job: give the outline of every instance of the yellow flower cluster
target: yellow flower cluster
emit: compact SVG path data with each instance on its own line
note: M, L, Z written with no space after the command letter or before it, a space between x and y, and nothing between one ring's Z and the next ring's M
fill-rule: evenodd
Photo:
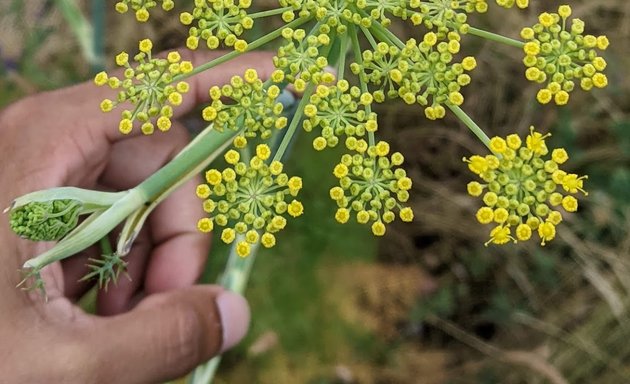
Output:
M273 59L274 65L284 73L284 77L287 81L294 82L298 79L304 84L309 82L320 83L324 74L323 70L329 64L326 58L322 53L323 49L330 44L330 38L328 35L330 28L326 25L320 27L318 35L307 35L303 29L298 29L284 28L281 35L288 41L278 49L277 54Z
M353 63L350 69L364 81L379 87L373 94L375 102L383 102L387 98L394 98L399 97L409 104L417 103L425 107L425 115L430 119L434 120L444 117L445 109L443 105L448 103L459 106L463 103L464 98L460 91L462 87L469 84L472 78L464 72L473 70L476 66L476 60L472 57L465 57L461 63L453 63L453 55L460 51L459 35L455 33L449 33L449 41L440 41L435 33L431 32L424 35L423 42L417 43L415 39L409 39L403 49L383 43L378 44L376 50L363 52L362 63Z
M175 76L188 73L193 70L192 62L182 60L180 54L176 52L170 52L165 59L151 57L152 40L146 39L139 42L139 53L133 58L137 65L133 68L129 62L129 56L125 51L116 56L116 64L124 69L122 80L115 76L110 76L105 72L101 72L96 75L94 81L97 86L107 86L118 91L116 100L106 99L101 102L101 109L105 112L110 112L120 103L130 102L135 108L123 111L119 127L121 133L128 134L132 131L135 121L140 121L143 134L152 134L156 126L161 131L168 131L171 126L171 118L173 114L173 107L182 104L184 94L190 89L188 83L181 81L173 85Z
M386 231L386 224L393 222L396 217L395 210L403 221L408 222L413 220L413 212L410 207L401 205L408 201L412 182L403 169L398 167L403 163L404 159L403 155L397 152L388 156L390 152L390 145L383 141L379 142L374 146L368 146L366 142L361 139L355 141L355 155L343 154L340 163L335 166L333 173L339 180L339 186L333 187L330 191L330 197L338 204L338 209L335 215L336 220L341 223L347 223L354 211L358 223L365 224L372 223L371 228L374 235L383 236Z
M119 0L115 5L115 9L120 13L126 13L130 8L135 11L135 15L136 19L140 22L145 22L149 20L150 16L149 10L157 6L157 1L151 0ZM174 0L161 0L162 7L165 11L169 11L174 8Z
M180 16L180 20L182 24L189 26L189 36L186 42L187 47L194 50L198 48L200 40L204 41L209 49L216 49L222 44L229 47L233 47L235 50L243 52L247 49L247 42L240 38L244 31L253 28L254 20L247 15L247 11L251 6L252 0L194 0L194 7L192 12L183 12Z
M525 53L524 63L527 68L525 74L528 80L546 85L537 93L537 100L544 105L553 100L557 105L565 105L569 101L570 95L578 81L581 88L588 91L594 87L599 88L605 87L608 83L606 75L602 72L606 67L606 60L598 55L597 50L605 50L610 43L605 36L584 35L584 22L578 19L573 19L569 29L568 19L572 11L568 5L559 6L558 13L542 13L539 17L539 22L532 27L524 28L521 32L521 36L526 42L523 49Z
M245 128L244 134L238 139L239 147L245 146L247 138L260 137L267 140L271 135L273 129L283 129L287 123L287 117L281 116L283 109L282 104L277 101L280 91L279 86L273 85L266 88L255 70L249 69L241 76L233 76L229 84L220 87L214 86L208 91L212 103L202 110L203 119L214 124L214 129L220 131L224 129L239 130Z
M490 239L486 244L504 244L510 241L527 241L536 230L542 245L554 239L556 232L556 226L563 220L560 206L566 212L575 212L578 208L578 201L575 196L579 192L586 194L583 188L583 182L587 177L565 172L559 168L569 159L567 152L560 147L550 152L545 141L549 134L543 135L532 128L524 143L516 133L505 138L495 137L489 141L493 154L485 156L476 155L464 160L472 172L480 177L481 181L473 181L468 184L468 192L471 196L482 197L484 205L477 211L476 218L482 224L493 224L494 228L490 231Z
M378 126L375 114L370 109L373 99L371 93L363 92L356 86L350 87L348 80L341 80L334 85L319 85L304 109L304 113L307 118L303 123L304 129L309 132L316 128L321 128L320 135L314 139L313 145L316 150L322 150L328 147L335 147L339 141L339 136L344 135L350 137L362 137L368 132L375 132Z
M283 164L277 161L268 162L272 151L266 144L256 146L256 154L248 163L241 161L239 152L230 149L225 155L225 159L230 166L222 171L211 169L205 173L206 183L198 185L196 193L198 197L203 200L203 208L210 216L199 220L197 226L200 231L206 233L212 231L215 225L222 227L221 240L230 245L240 235L244 238L236 244L236 251L242 257L249 256L252 245L260 243L267 248L273 247L276 242L275 234L286 227L286 215L297 217L303 215L303 205L295 199L302 187L302 180L298 177L290 177L283 173Z

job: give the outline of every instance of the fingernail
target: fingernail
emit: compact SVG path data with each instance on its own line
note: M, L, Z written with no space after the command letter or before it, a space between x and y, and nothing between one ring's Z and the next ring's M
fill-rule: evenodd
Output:
M250 320L250 311L248 303L241 295L228 291L224 291L217 297L216 302L219 313L221 319L223 336L222 342L221 353L231 348L239 342L240 342L247 332Z

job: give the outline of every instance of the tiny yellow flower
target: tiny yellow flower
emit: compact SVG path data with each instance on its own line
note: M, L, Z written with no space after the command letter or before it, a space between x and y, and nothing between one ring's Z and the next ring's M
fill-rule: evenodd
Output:
M348 173L348 167L344 164L340 164L336 165L333 171L333 173L337 178L341 178L345 177Z
M556 232L555 226L553 223L549 222L543 222L538 228L538 232L541 239L541 245L545 246L546 242L553 240L555 238Z
M297 200L293 200L288 206L287 211L292 217L297 217L303 214L304 208L303 210L303 205L298 201Z
M503 138L497 137L493 137L490 141L489 146L490 144L490 149L494 152L499 154L504 153L507 149L507 143Z
M115 60L117 65L120 66L126 66L124 65L128 64L129 56L126 52L122 52L116 56Z
M412 209L409 207L405 207L400 210L399 215L402 221L407 222L412 222L414 218L414 214Z
M532 234L532 229L529 225L525 224L519 224L516 229L516 236L519 241L526 241L530 239Z
M335 217L336 221L337 221L342 224L343 224L347 223L350 217L350 213L348 209L344 208L339 208L336 212ZM332 196L332 192L331 190L331 194Z
M270 233L264 233L261 237L261 244L266 248L270 248L274 247L276 243L276 239L274 235Z
M102 71L104 72L100 72L95 76L94 81L96 85L101 86L107 84L108 80L108 76L106 72Z
M509 226L505 226L499 225L493 229L490 233L490 240L484 244L487 246L491 243L500 245L508 243L511 240L515 241L511 234L511 230Z
M250 244L245 241L241 241L237 243L236 248L236 253L241 257L247 257L250 253L251 252L251 248Z
M557 148L552 151L552 160L558 164L562 164L566 162L569 158L569 157L565 149L561 148Z
M211 191L208 185L204 184L201 184L197 186L196 193L197 196L202 199L205 199L209 197L211 193Z
M245 236L245 240L250 244L255 244L259 242L260 237L259 233L255 230L250 230L246 232Z
M150 15L148 11L144 8L140 8L142 9L137 10L135 14L136 18L139 22L145 22L149 20Z
M382 221L377 221L373 223L371 227L373 234L377 236L384 236L386 232L386 228Z
M240 155L238 151L232 150L230 150L225 153L224 157L227 163L233 165L234 165L238 163L240 159Z
M222 179L222 173L215 169L210 169L212 170L207 171L205 175L206 180L210 185L215 186L221 183Z
M487 224L491 223L494 219L494 212L491 208L487 207L482 207L477 211L476 216L477 220L482 224Z
M153 44L151 40L149 39L144 39L139 42L139 50L144 53L150 53L153 47Z
M266 160L270 157L271 153L271 150L268 145L265 144L261 144L256 147L256 156L258 157L262 160Z
M206 233L210 232L212 231L214 226L212 221L208 218L203 218L198 221L197 226L197 227L201 232Z
M291 191L298 191L302 188L303 184L302 183L302 179L299 177L295 176L290 178L287 185Z

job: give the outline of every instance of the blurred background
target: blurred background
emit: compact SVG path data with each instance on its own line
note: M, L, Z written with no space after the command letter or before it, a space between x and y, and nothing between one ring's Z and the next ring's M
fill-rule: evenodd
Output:
M437 123L426 120L420 108L394 103L379 106L381 136L407 157L407 169L414 182L412 204L417 217L412 224L393 225L383 239L375 240L366 226L336 224L328 190L334 182L330 171L341 154L338 150L315 154L305 134L295 144L290 172L303 175L306 213L281 235L276 249L260 253L247 293L253 312L252 328L245 342L225 356L216 383L402 384L587 383L618 384L630 382L630 324L627 319L630 300L630 76L630 2L626 0L573 0L564 2L532 0L529 10L506 10L491 4L488 14L470 16L470 24L515 38L522 27L534 24L540 11L555 11L562 2L572 4L575 16L586 21L586 33L607 35L612 43L604 55L608 63L609 87L587 93L577 89L567 107L541 106L535 100L536 87L524 79L521 51L466 35L462 43L463 53L475 55L479 64L465 93L464 109L491 135L525 134L531 125L544 132L552 132L551 147L564 146L573 158L568 164L570 172L590 175L586 186L590 196L581 200L580 211L559 228L557 239L545 247L529 244L483 247L488 231L474 221L477 202L465 194L470 175L460 159L485 149L452 115ZM167 14L157 8L146 25L138 25L132 14L120 15L113 11L114 1L94 0L21 1L0 0L0 107L24 96L90 79L95 71L114 66L113 55L122 50L135 51L138 39L150 36L162 50L180 46L187 35L177 18L177 9L188 9L191 1L179 0L176 10ZM204 280L213 281L222 268L227 250L216 241ZM422 31L401 23L391 27L401 37L421 36ZM262 9L274 6L272 1L260 0L254 4ZM259 27L251 33L261 34L281 23Z

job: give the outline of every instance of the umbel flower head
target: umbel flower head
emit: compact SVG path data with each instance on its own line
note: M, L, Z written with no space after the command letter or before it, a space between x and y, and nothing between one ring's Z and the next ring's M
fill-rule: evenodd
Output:
M298 177L289 177L283 171L283 165L278 161L267 162L271 154L270 148L264 144L256 146L256 154L248 163L241 161L239 153L230 149L225 155L225 160L232 166L222 171L213 169L206 172L206 183L197 186L197 196L203 200L203 209L211 216L198 220L198 229L203 232L211 232L215 226L226 227L222 230L221 239L228 244L234 242L238 234L244 238L236 244L236 252L242 257L249 255L252 245L259 243L268 248L273 247L276 242L275 234L286 226L286 215L297 217L303 214L303 207L296 197L302 187L302 180Z
M61 239L65 236L77 226L79 217L82 212L83 204L79 201L68 199L52 200L53 201L32 202L12 210L10 213L9 223L12 230L20 237L34 241L56 241Z
M165 59L152 57L151 52L153 46L151 40L145 39L139 42L139 52L133 59L138 64L133 68L129 62L129 56L125 51L116 56L117 66L125 68L122 80L114 76L110 76L105 72L98 73L93 81L100 86L107 85L118 92L115 100L106 99L101 102L101 109L105 112L111 112L118 104L129 102L134 106L133 110L127 109L123 111L119 127L120 133L127 134L131 132L135 121L141 122L141 129L144 134L153 134L156 125L160 131L168 131L171 126L171 118L173 114L173 107L182 104L183 94L187 93L189 89L188 83L181 81L172 86L175 76L188 73L194 69L190 61L182 61L179 52L170 52Z
M187 47L194 50L198 48L200 41L204 41L206 45L209 49L216 49L222 44L229 47L233 47L236 51L244 52L247 48L247 42L239 38L245 30L252 29L255 20L247 15L247 9L251 8L252 0L194 0L194 7L192 12L185 12L180 15L180 21L185 25L190 27L189 32L189 36L186 42Z
M135 15L137 20L141 22L147 22L150 16L149 9L156 7L158 2L153 0L121 0L116 3L115 8L119 13L126 13L130 8L135 11ZM174 0L161 0L163 10L168 11L174 8Z
M448 103L459 106L463 103L464 98L460 91L462 87L469 84L472 78L464 72L473 70L476 66L476 60L472 57L465 57L461 63L453 63L453 55L460 51L459 35L450 32L448 41L439 41L435 33L429 32L424 37L422 42L417 43L415 39L409 39L403 49L383 43L379 43L375 51L364 51L362 57L362 64L354 63L350 66L354 73L360 76L363 81L369 82L378 88L373 93L375 101L382 102L387 98L394 98L399 97L409 104L417 103L425 107L425 114L428 118L433 120L444 117L445 111L444 104Z
M408 222L413 221L413 211L408 207L402 205L408 201L412 182L403 169L398 167L403 163L404 159L403 155L397 152L389 156L390 148L388 143L382 141L373 146L369 146L361 139L355 141L355 155L344 154L332 173L339 179L339 186L333 187L330 191L330 197L338 204L338 209L335 215L336 220L341 223L346 223L354 212L357 222L364 224L371 223L372 232L378 236L383 236L386 231L385 225L394 221L396 217L396 210L402 220Z
M266 139L270 138L273 129L283 129L287 123L287 118L281 115L284 107L277 100L281 91L277 85L265 86L254 69L248 69L243 76L232 76L230 83L222 87L214 86L209 90L211 104L202 110L202 116L206 121L214 123L214 129L221 131L225 129L229 129L237 131L245 128L244 134L238 138L240 148L246 144L246 138L260 137ZM231 103L226 105L225 100Z
M328 147L336 147L340 135L362 137L368 132L373 132L377 130L377 115L369 110L374 97L369 93L363 92L356 86L350 87L347 80L341 80L334 85L319 85L304 109L304 113L308 118L303 123L304 128L308 133L314 129L320 129L320 135L314 139L313 145L316 150L322 150Z
M274 65L284 73L284 78L290 82L296 82L296 79L305 84L309 82L320 83L324 74L324 69L328 64L326 57L322 55L322 49L330 44L330 39L328 35L330 28L326 25L320 27L319 34L315 35L307 35L303 29L299 29L283 28L282 35L287 42L279 48L277 54L273 59ZM275 79L281 81L284 79Z
M494 226L490 233L490 238L486 245L529 240L537 232L542 245L554 239L556 232L556 227L562 220L561 208L568 213L578 211L578 202L576 195L580 192L587 194L583 188L583 181L588 177L567 173L560 168L569 158L565 149L557 148L550 152L545 141L549 134L543 135L532 128L524 143L518 135L512 134L505 138L495 137L490 140L490 147L494 154L485 156L476 155L464 160L472 172L479 176L480 181L473 181L468 184L468 192L471 196L482 197L484 205L477 211L476 218L482 224L490 224Z
M569 100L569 95L573 90L578 82L581 88L587 91L594 87L599 88L605 87L608 83L606 75L602 73L607 64L603 57L598 56L597 50L605 50L609 44L607 37L603 36L584 35L584 22L579 19L573 19L569 28L568 18L571 14L571 8L567 5L559 6L558 13L542 13L539 17L539 22L532 27L524 28L521 32L521 37L527 42L524 46L525 57L523 61L527 69L525 73L528 80L546 85L537 93L537 100L544 105L553 100L557 105L565 105Z

